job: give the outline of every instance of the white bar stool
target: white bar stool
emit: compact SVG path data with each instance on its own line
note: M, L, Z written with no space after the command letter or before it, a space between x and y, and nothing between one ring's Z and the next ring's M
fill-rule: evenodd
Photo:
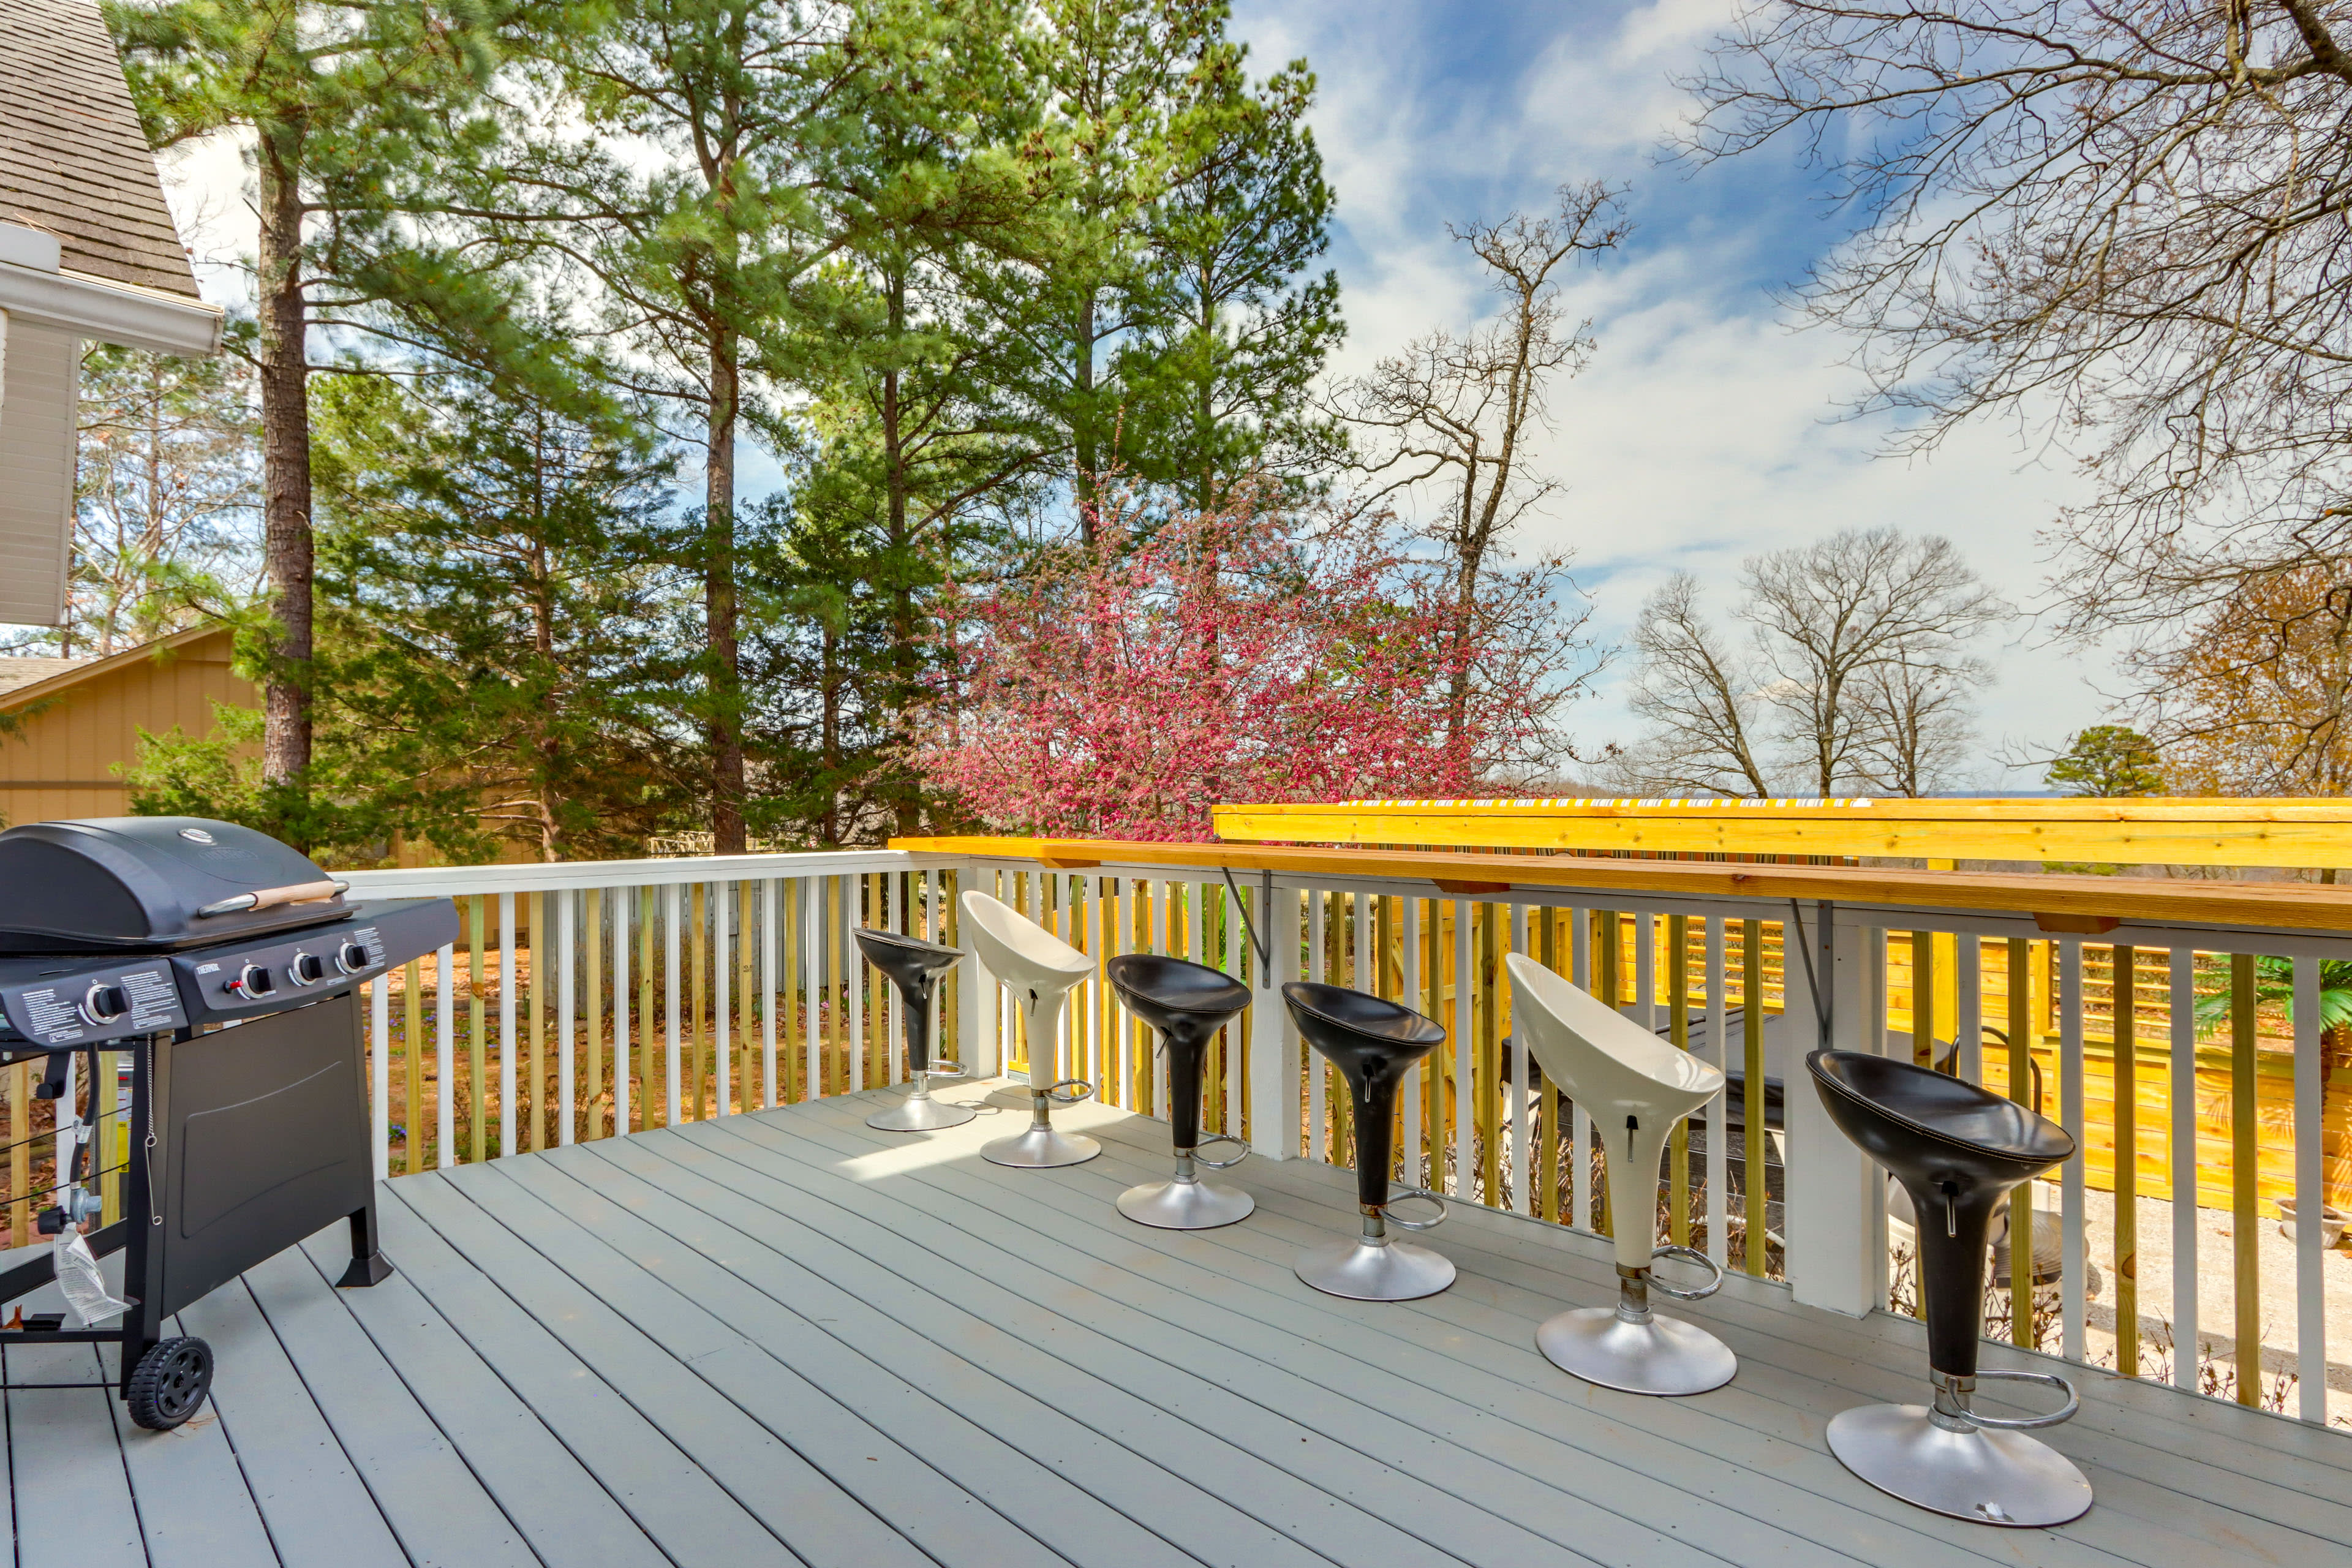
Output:
M1050 1105L1076 1103L1093 1095L1093 1088L1081 1079L1055 1079L1057 1043L1066 994L1093 971L1093 960L990 895L972 889L961 895L968 940L988 972L1013 990L1024 1024L1033 1121L1025 1131L990 1141L980 1149L982 1157L992 1163L1015 1168L1048 1168L1073 1165L1096 1158L1101 1144L1087 1135L1061 1133L1051 1125Z
M1531 959L1515 952L1507 959L1515 1001L1514 1031L1528 1047L1548 1078L1591 1117L1603 1146L1621 1295L1614 1308L1571 1309L1539 1325L1537 1345L1555 1365L1600 1386L1654 1395L1687 1395L1719 1387L1736 1373L1736 1357L1721 1341L1696 1325L1654 1314L1648 1300L1652 1288L1678 1300L1702 1300L1720 1288L1724 1272L1701 1252L1684 1246L1654 1247L1659 1161L1669 1131L1723 1089L1722 1071L1664 1040ZM1710 1269L1712 1280L1698 1289L1685 1291L1652 1279L1652 1259L1671 1255Z

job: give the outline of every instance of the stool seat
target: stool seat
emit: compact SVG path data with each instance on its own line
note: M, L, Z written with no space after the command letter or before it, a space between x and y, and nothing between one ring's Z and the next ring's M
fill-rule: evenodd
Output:
M1131 1012L1155 1029L1198 1028L1202 1018L1214 1017L1202 1035L1211 1034L1250 1004L1250 989L1231 975L1190 961L1159 954L1134 953L1114 956L1106 965L1111 983Z
M964 958L963 951L901 934L871 929L860 929L854 933L862 954L898 986L914 985L943 974Z
M962 951L887 931L861 929L855 932L857 945L869 963L889 978L902 999L908 1066L914 1086L898 1105L867 1118L866 1125L883 1131L929 1131L963 1124L978 1114L971 1106L944 1104L930 1098L929 1084L935 1068L931 1061L932 1012L940 977L963 959ZM953 1068L954 1076L962 1076L961 1066Z
M1082 1080L1058 1079L1057 1047L1066 994L1094 971L1092 959L996 899L975 889L961 894L966 936L987 973L1012 989L1024 1026L1033 1118L1024 1131L989 1141L980 1149L982 1159L1003 1166L1031 1169L1054 1168L1084 1163L1100 1154L1101 1143L1087 1135L1064 1133L1052 1126L1050 1110L1055 1100L1071 1104L1093 1092Z
M1826 1106L1843 1132L1898 1178L1907 1181L1959 1178L2014 1185L2072 1156L2076 1143L2062 1126L2019 1103L1942 1072L1924 1069L1912 1063L1856 1052L1820 1052L1812 1068Z
M1402 1079L1447 1037L1441 1025L1400 1003L1349 988L1312 982L1291 982L1281 987L1285 1004L1302 1037L1339 1071L1349 1083L1352 1103L1361 1236L1313 1247L1298 1257L1294 1268L1302 1280L1323 1292L1357 1300L1396 1300L1418 1299L1447 1289L1457 1276L1454 1262L1436 1251L1389 1237L1395 1102ZM1427 1228L1444 1218L1442 1199L1438 1221L1392 1223L1409 1229Z
M2077 1142L2064 1128L2030 1109L1946 1074L1906 1061L1852 1051L1816 1050L1806 1060L1822 1105L1838 1129L1895 1177L1910 1200L1919 1256L1932 1394L1929 1405L1884 1405L1846 1409L1828 1425L1830 1449L1850 1470L1885 1492L1933 1511L1984 1523L2021 1527L2062 1524L2087 1511L2094 1496L2079 1468L2026 1431L2063 1423L2079 1407L2075 1390L2064 1379L2047 1373L1979 1372L1978 1363L1986 1251L1992 1217L2014 1189L2074 1155ZM2042 1384L2065 1393L2064 1407L2049 1415L2001 1419L1977 1415L1971 1405L1978 1381L1986 1377Z
M1131 953L1110 957L1105 967L1107 979L1130 1012L1158 1031L1167 1057L1168 1108L1175 1170L1170 1181L1141 1184L1122 1193L1117 1201L1121 1215L1144 1225L1171 1229L1207 1229L1236 1223L1255 1211L1255 1198L1238 1188L1198 1177L1198 1167L1225 1169L1247 1155L1239 1138L1224 1133L1208 1141L1232 1142L1242 1150L1229 1161L1196 1160L1203 1058L1208 1041L1249 1005L1251 990L1228 974L1189 961L1157 954Z
M1649 1305L1652 1289L1682 1300L1701 1300L1721 1286L1722 1269L1692 1247L1655 1246L1658 1172L1663 1150L1672 1130L1721 1092L1726 1079L1719 1069L1657 1036L1527 955L1513 953L1506 959L1515 1003L1515 1031L1552 1082L1592 1120L1596 1142L1604 1149L1619 1288L1616 1306L1571 1309L1549 1319L1537 1330L1538 1346L1553 1363L1589 1382L1625 1391L1657 1395L1687 1395L1719 1387L1736 1374L1737 1360L1721 1340L1691 1323L1655 1313ZM1654 1260L1661 1255L1696 1262L1712 1271L1712 1282L1698 1289L1684 1290L1653 1279Z

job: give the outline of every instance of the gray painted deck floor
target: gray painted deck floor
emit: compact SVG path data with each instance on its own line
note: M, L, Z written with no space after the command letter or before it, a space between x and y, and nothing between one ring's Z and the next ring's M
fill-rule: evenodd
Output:
M174 1435L139 1433L97 1392L13 1390L5 1398L13 1552L18 1564L627 1564L1017 1565L1576 1563L1819 1565L2352 1563L2352 1437L2093 1373L2080 1418L2053 1435L2098 1489L2093 1513L2060 1531L2008 1531L1927 1516L1865 1489L1826 1454L1823 1423L1845 1405L1921 1392L1917 1326L1883 1318L1854 1323L1795 1308L1779 1289L1739 1279L1686 1313L1721 1332L1743 1360L1731 1386L1689 1401L1652 1401L1586 1387L1552 1369L1531 1346L1534 1325L1560 1306L1610 1300L1611 1268L1598 1241L1465 1209L1433 1238L1463 1269L1449 1293L1402 1306L1339 1302L1297 1282L1291 1256L1353 1222L1347 1173L1252 1160L1234 1174L1260 1198L1252 1220L1212 1234L1155 1233L1119 1219L1111 1196L1164 1167L1163 1127L1089 1106L1062 1115L1108 1141L1102 1159L1058 1173L1001 1171L973 1151L1022 1117L1001 1090L1002 1111L926 1139L869 1132L864 1099L833 1100L388 1183L381 1209L394 1279L371 1290L335 1291L332 1237L281 1256L184 1314L219 1355L214 1408ZM87 1351L11 1352L11 1378L76 1375Z

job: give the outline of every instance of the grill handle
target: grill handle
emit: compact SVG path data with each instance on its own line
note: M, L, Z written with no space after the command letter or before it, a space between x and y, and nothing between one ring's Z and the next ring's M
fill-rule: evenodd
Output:
M268 909L295 903L330 900L345 891L349 883L330 879L313 882L257 890L237 895L201 907L194 911L195 918L206 918Z

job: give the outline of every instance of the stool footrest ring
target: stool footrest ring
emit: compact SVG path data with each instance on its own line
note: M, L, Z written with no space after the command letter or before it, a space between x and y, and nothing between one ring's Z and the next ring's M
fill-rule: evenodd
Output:
M2053 1426L2068 1421L2079 1412L2079 1394L2072 1383L2054 1373L2018 1371L1980 1371L1975 1374L1979 1381L1993 1380L2032 1383L2055 1387L2065 1392L2065 1405L2054 1413L2034 1416L2008 1418L1982 1415L1970 1409L1964 1418L1976 1426L1999 1431L2030 1430Z
M1196 1164L1204 1168L1215 1170L1228 1169L1240 1163L1248 1157L1250 1152L1246 1141L1236 1135L1226 1133L1210 1135L1195 1144L1193 1157ZM1232 1143L1242 1151L1230 1160L1213 1160L1201 1157L1198 1151L1216 1143Z
M1083 1079L1071 1079L1059 1081L1045 1087L1043 1093L1055 1103L1066 1105L1075 1104L1095 1097L1096 1089L1094 1085ZM1073 1089L1077 1092L1069 1093L1062 1092Z
M968 1076L968 1069L963 1063L956 1061L936 1061L924 1069L932 1078L961 1079Z
M1444 1197L1426 1189L1413 1188L1392 1194L1383 1205L1382 1212L1384 1222L1408 1231L1426 1231L1441 1226L1450 1216L1450 1206ZM1437 1212L1433 1218L1416 1221L1397 1216L1393 1212L1394 1203L1413 1199L1426 1200L1435 1205Z
M1720 1289L1725 1279L1724 1268L1698 1249L1680 1245L1669 1245L1654 1248L1653 1258L1670 1257L1699 1265L1708 1270L1711 1278L1708 1283L1699 1289L1686 1289L1669 1285L1652 1276L1650 1288L1675 1300L1696 1300L1706 1299Z

